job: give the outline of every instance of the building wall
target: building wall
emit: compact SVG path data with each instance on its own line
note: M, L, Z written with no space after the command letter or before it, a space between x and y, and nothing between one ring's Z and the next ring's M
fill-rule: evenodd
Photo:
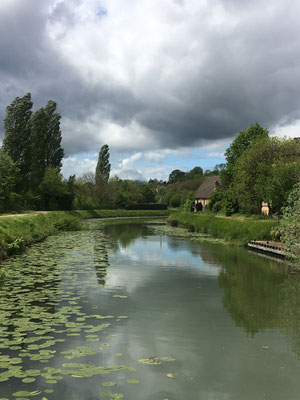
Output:
M197 204L199 208L199 205L201 202L203 209L206 207L209 202L209 200L207 199L195 199L195 211L197 211Z

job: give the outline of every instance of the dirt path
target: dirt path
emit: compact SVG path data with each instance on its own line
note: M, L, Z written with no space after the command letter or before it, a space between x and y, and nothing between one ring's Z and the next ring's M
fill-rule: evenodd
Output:
M1 215L0 218L11 218L15 217L30 216L41 214L46 214L50 212L48 211L38 211L34 212L28 213L17 214Z

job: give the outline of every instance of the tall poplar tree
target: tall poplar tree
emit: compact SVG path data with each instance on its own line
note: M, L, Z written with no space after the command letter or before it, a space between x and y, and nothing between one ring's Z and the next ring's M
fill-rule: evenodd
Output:
M96 185L100 185L104 183L107 183L109 178L111 165L110 166L109 159L109 155L110 157L109 150L109 146L106 144L101 147L99 154L98 161L96 168L95 175Z
M62 134L61 135L60 122L61 116L56 110L56 103L50 100L46 106L38 110L31 116L30 123L32 142L32 154L31 177L31 185L33 189L37 187L43 179L45 172L48 167L61 169L62 163L62 159L64 155L64 152L61 146Z
M31 94L29 92L22 98L17 97L7 108L7 112L4 121L5 136L3 142L3 149L11 158L19 170L22 177L19 184L19 190L22 191L27 189L30 180L31 160L31 135L29 122L32 114L32 107Z

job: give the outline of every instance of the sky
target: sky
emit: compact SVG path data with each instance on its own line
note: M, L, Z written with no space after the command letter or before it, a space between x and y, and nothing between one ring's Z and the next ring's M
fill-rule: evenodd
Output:
M36 109L45 105L50 99L56 101L62 117L61 124L65 154L62 171L65 177L75 173L77 177L95 169L100 148L107 143L110 148L111 176L117 175L122 178L147 180L151 178L166 180L171 171L178 168L187 171L198 165L207 170L224 161L224 152L238 132L257 122L269 130L271 136L300 137L300 2L291 0L136 0L0 0L0 135L3 139L3 120L6 108L16 96L21 97L30 92Z

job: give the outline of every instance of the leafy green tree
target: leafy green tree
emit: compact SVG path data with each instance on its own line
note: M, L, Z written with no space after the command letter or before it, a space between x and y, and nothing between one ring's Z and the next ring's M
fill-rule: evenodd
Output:
M201 167L197 166L195 167L186 174L186 179L191 180L189 179L193 179L197 176L200 177L198 176L203 176L203 169Z
M0 148L0 207L1 211L8 210L13 208L13 195L16 186L19 179L19 170L9 155L5 152L3 148Z
M32 113L32 107L31 94L27 93L24 97L20 98L18 97L8 106L4 122L5 136L3 142L3 150L9 155L20 171L22 178L18 184L20 190L22 191L27 189L30 181L31 161L32 156L31 149L31 136L29 120L30 120Z
M98 161L95 173L96 185L100 185L104 183L107 183L109 178L111 165L110 166L109 159L109 155L110 157L109 150L109 146L106 144L101 147L99 154Z
M268 138L268 130L264 129L257 122L253 125L251 124L249 128L245 130L240 131L229 147L225 153L227 164L226 162L226 167L221 170L221 177L223 184L228 185L232 182L234 170L235 165L237 161L241 156L246 149L258 138Z
M169 203L170 207L172 207L176 208L181 206L183 201L186 199L183 199L181 195L177 193L178 194L175 194L170 198Z
M226 191L225 193L225 191L221 189L216 189L209 197L208 209L211 211L216 212L217 212L221 211L223 208L224 200Z
M292 140L274 138L262 138L258 139L246 150L243 153L236 163L233 174L233 181L231 187L235 194L241 211L247 213L260 213L262 200L268 202L271 208L272 212L279 212L285 201L289 192L300 177L300 160L299 156L294 157L293 153L297 152L294 141Z
M55 210L60 208L59 205L60 199L64 196L68 194L68 188L67 183L63 181L63 177L59 170L59 168L47 167L42 181L39 188L44 200L44 209L49 210Z
M150 185L148 183L147 186L146 184L142 190L143 202L146 203L154 203L155 201L155 194Z
M64 152L61 146L62 136L60 126L61 115L56 110L57 104L53 101L49 101L46 107L38 109L31 117L30 122L31 135L32 141L31 145L32 151L31 176L31 183L33 190L37 187L44 177L45 172L48 167L56 168L60 169L62 165L62 161L64 154Z
M288 196L287 206L283 208L283 216L280 222L280 231L284 242L288 252L289 257L294 264L296 269L300 270L300 179Z
M170 173L168 183L171 184L184 179L186 175L186 173L185 172L178 170L180 169L175 169Z

